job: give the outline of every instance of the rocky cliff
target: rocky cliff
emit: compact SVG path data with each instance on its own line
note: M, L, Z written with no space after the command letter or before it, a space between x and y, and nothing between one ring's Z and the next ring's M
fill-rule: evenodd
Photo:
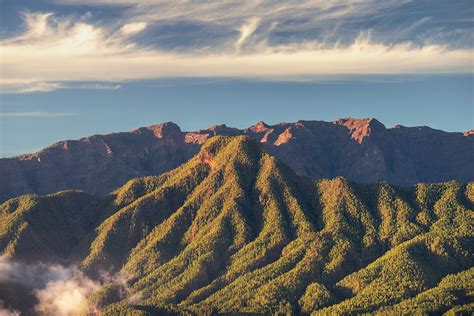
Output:
M128 132L92 136L76 140L61 141L35 153L0 160L0 201L27 193L45 194L66 189L81 189L96 194L104 194L132 178L151 175L157 175L174 168L191 158L208 138L217 135L231 136L245 134L262 143L265 149L292 167L297 174L317 178L330 178L341 176L357 182L375 182L386 181L393 184L405 186L420 182L438 182L452 180L466 182L474 180L474 134L469 132L464 133L451 133L426 127L408 127L398 126L387 128L374 118L363 119L345 118L333 122L313 121L301 121L271 125L260 122L243 130L220 125L194 132L183 132L175 123L165 123L141 128Z

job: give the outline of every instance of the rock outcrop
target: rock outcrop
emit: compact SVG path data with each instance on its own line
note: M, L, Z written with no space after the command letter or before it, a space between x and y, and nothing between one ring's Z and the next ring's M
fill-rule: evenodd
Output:
M194 132L184 132L174 123L165 123L136 129L130 132L115 133L59 142L35 153L0 160L0 202L23 194L32 193L45 194L66 189L80 189L97 194L104 194L132 178L150 175L157 175L176 167L195 155L206 140L216 135L232 136L244 134L262 143L266 150L288 164L297 174L317 178L330 178L342 176L354 181L367 183L385 181L396 185L407 186L420 182L439 182L451 180L465 182L474 181L474 141L472 131L464 133L452 133L425 127L410 127L398 126L387 128L374 118L361 119L345 118L333 122L313 121L301 121L271 125L261 122L242 130L221 125Z

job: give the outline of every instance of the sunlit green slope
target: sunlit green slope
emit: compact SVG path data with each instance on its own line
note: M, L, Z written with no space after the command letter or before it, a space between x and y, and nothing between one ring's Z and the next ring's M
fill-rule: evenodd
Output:
M89 299L105 313L128 314L133 310L144 314L183 313L294 313L321 314L378 313L382 314L428 312L435 313L473 311L473 224L474 184L445 183L439 184L421 184L408 189L393 187L387 184L359 185L341 178L317 181L299 177L273 157L263 151L258 143L239 137L213 137L193 159L174 170L160 176L132 180L102 201L80 192L66 192L44 197L28 196L8 201L0 206L0 248L20 259L40 259L44 256L80 261L80 267L94 277L102 270L120 273L128 279L126 290L120 282L108 285ZM50 244L49 240L59 238L62 243Z
M26 261L52 263L57 262L66 263L74 261L75 253L86 238L102 220L104 220L110 211L108 199L100 199L80 191L65 191L46 196L28 195L12 199L0 205L0 249L3 254L7 254Z

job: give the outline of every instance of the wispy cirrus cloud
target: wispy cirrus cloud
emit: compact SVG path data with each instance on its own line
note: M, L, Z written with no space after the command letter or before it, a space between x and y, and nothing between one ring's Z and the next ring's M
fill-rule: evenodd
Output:
M99 90L117 90L121 88L121 85L116 83L92 82L74 82L76 81L68 82L66 81L62 82L40 81L34 81L18 79L11 80L5 79L0 79L0 93L7 94L15 94L36 93L49 92L61 89L76 89Z
M126 35L134 34L142 31L147 27L147 23L145 22L132 22L134 23L129 23L122 26L120 29L121 32Z
M91 81L102 82L94 87L119 88L115 83L129 80L171 77L239 77L264 78L356 74L469 73L473 71L473 45L452 45L439 37L431 36L429 30L439 26L434 11L427 6L423 16L414 16L409 9L417 4L409 0L301 1L290 2L266 1L239 1L229 0L217 2L187 1L154 2L148 1L67 0L59 3L73 6L78 4L124 6L122 18L108 23L91 18L85 19L72 15L59 15L52 12L23 12L24 30L20 33L0 40L0 49L2 53L0 89L9 93L46 92L67 87L80 88L75 82ZM382 30L388 26L398 34L388 37ZM464 24L458 36L464 38L469 26Z
M31 81L26 78L24 80L18 79L11 80L7 78L0 78L0 93L6 93L4 94L12 93L16 94L27 93L48 92L56 90L60 88L62 84L55 82L41 82Z
M249 20L245 23L239 27L240 36L235 43L237 51L240 52L240 47L244 44L245 40L251 36L256 30L258 26L259 22L260 19L258 17L254 17Z

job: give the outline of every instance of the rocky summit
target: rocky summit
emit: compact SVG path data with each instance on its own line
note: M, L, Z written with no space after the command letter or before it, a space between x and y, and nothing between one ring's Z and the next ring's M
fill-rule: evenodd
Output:
M473 132L459 133L446 132L426 127L408 127L398 126L387 128L374 118L363 119L345 118L333 122L313 121L301 121L271 125L261 122L242 130L224 125L218 125L194 132L184 132L175 124L170 122L141 128L128 132L92 136L76 140L61 141L38 152L11 158L0 159L0 202L27 193L47 194L66 189L80 189L90 193L103 195L133 178L161 174L178 166L196 154L207 139L218 135L225 136L246 135L262 144L265 150L290 166L299 175L320 179L341 176L356 182L373 183L384 181L401 186L408 186L421 182L429 183L453 180L467 182L474 180L474 136Z

